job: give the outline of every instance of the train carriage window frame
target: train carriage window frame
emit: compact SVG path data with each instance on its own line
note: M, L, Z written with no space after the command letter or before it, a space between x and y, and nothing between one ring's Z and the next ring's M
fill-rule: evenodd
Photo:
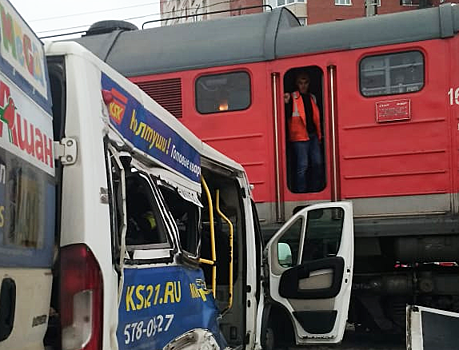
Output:
M197 78L195 82L195 105L197 112L204 115L211 114L247 110L252 105L251 80L251 76L247 71L241 70L222 73L202 75Z
M414 93L421 91L425 85L425 58L422 52L417 50L409 50L411 51L396 52L367 56L361 59L359 65L359 87L361 95L369 98L373 97Z

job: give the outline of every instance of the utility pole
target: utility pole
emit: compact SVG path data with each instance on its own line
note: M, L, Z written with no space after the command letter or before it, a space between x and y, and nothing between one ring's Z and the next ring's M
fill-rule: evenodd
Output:
M378 0L365 0L365 11L366 17L375 16L377 13L377 6Z

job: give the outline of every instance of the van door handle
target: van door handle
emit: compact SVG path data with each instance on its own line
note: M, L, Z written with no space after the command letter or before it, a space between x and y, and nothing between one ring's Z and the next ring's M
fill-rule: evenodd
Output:
M14 280L10 278L3 278L0 291L0 341L3 341L7 339L11 333L13 329L15 312L16 296L16 285Z

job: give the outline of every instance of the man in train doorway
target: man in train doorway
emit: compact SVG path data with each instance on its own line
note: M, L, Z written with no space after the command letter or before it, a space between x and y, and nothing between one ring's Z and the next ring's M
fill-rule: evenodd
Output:
M294 181L293 192L299 193L310 192L317 192L321 190L323 174L323 161L321 148L320 144L322 140L320 115L315 96L309 93L310 78L307 72L303 70L297 73L295 83L297 90L292 93L284 93L284 99L286 106L286 113L288 129L288 136L293 152L296 168L293 173L294 177ZM307 181L307 175L309 169L313 172L308 185Z

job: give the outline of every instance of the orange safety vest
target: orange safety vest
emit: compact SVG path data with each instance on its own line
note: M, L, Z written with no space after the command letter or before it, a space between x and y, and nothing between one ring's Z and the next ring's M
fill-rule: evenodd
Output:
M300 141L308 141L309 139L306 124L306 117L304 105L303 100L300 93L298 91L291 93L293 106L292 107L292 115L288 122L289 134L289 139L291 142ZM311 102L313 114L313 120L315 124L316 130L319 139L320 141L322 137L321 132L320 115L319 110L312 96L310 95Z

